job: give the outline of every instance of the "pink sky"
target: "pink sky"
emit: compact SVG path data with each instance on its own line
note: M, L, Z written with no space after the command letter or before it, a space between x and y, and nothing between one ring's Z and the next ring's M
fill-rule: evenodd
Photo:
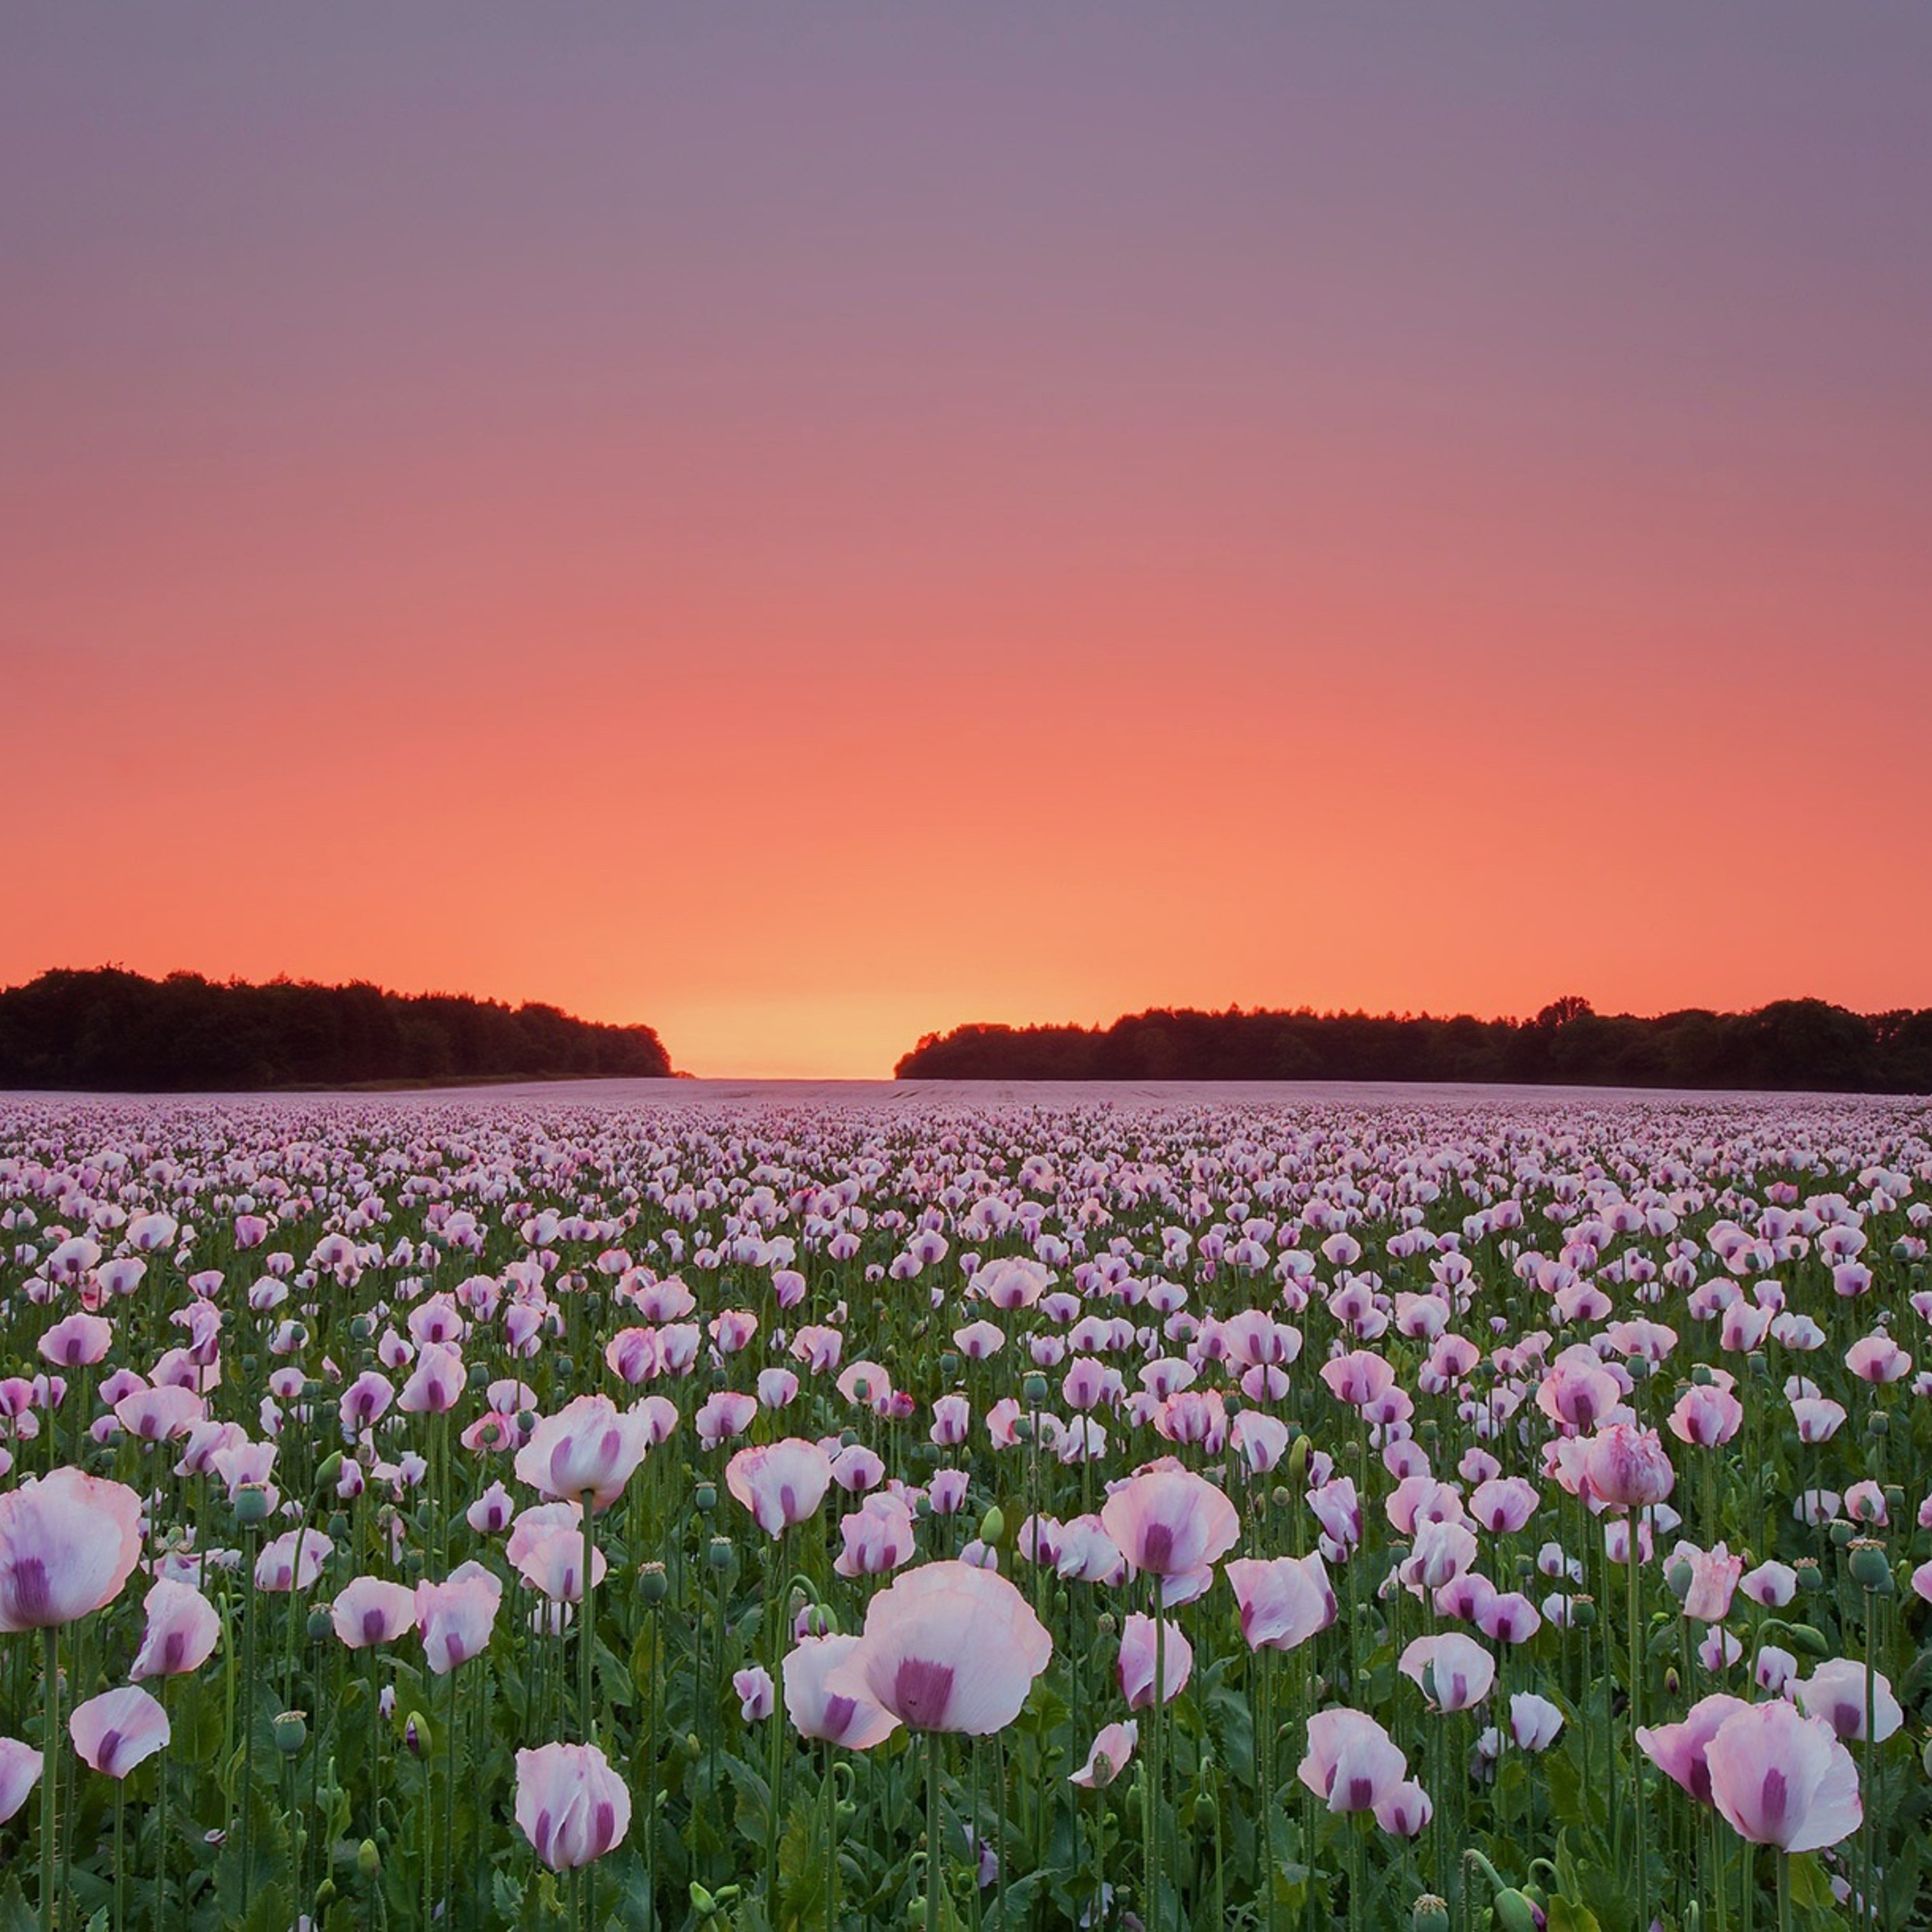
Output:
M536 16L369 8L331 16L36 9L0 26L0 982L98 962L457 988L656 1025L679 1065L710 1075L878 1075L921 1033L974 1019L1099 1019L1156 1003L1528 1012L1566 990L1638 1012L1814 993L1864 1009L1932 1004L1932 564L1931 24L1908 9L1834 20L1803 8L1443 20L1366 8L1328 19L988 10Z

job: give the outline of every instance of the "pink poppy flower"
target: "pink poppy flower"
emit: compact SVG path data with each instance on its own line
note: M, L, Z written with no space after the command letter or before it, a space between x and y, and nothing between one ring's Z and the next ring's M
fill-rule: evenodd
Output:
M354 1650L392 1642L415 1623L416 1593L409 1587L400 1583L364 1575L353 1579L334 1599L330 1618L336 1634L345 1646Z
M137 1683L150 1676L182 1674L198 1670L212 1653L223 1631L220 1615L200 1591L188 1583L164 1578L152 1585L146 1600L146 1628L142 1642L128 1674Z
M629 1826L632 1804L628 1786L596 1746L554 1743L517 1752L516 1821L542 1861L553 1870L569 1870L590 1863L621 1844Z
M1138 1473L1109 1495L1100 1512L1102 1526L1129 1564L1136 1570L1165 1576L1200 1571L1216 1562L1232 1546L1240 1534L1239 1517L1232 1502L1205 1478L1178 1466L1154 1466Z
M1725 1722L1736 1712L1751 1708L1743 1700L1721 1692L1708 1696L1692 1706L1679 1723L1638 1728L1637 1744L1658 1768L1699 1802L1712 1803L1709 1768L1706 1760L1707 1747Z
M561 1500L579 1501L589 1494L596 1512L602 1513L616 1502L642 1460L648 1446L644 1423L634 1413L620 1410L607 1396L589 1395L576 1397L557 1414L539 1420L529 1441L514 1457L517 1478L543 1495Z
M1133 1720L1105 1726L1095 1738L1086 1760L1080 1769L1070 1774L1069 1781L1084 1789L1105 1789L1116 1780L1134 1754L1138 1740L1138 1724Z
M869 1750L899 1727L899 1720L862 1689L832 1690L829 1681L833 1672L849 1660L861 1641L857 1636L841 1634L802 1638L782 1661L783 1692L788 1714L800 1736L856 1750Z
M1011 1723L1052 1654L1053 1642L1019 1592L996 1571L943 1560L904 1573L870 1600L860 1646L828 1680L830 1688L843 1695L868 1695L913 1730L990 1735Z
M1603 1503L1635 1508L1647 1507L1664 1501L1674 1487L1675 1474L1657 1432L1627 1424L1614 1424L1599 1430L1586 1444L1582 1470L1591 1492Z
M82 1702L72 1713L68 1729L77 1753L91 1768L118 1780L167 1744L171 1733L169 1720L164 1706L149 1694L136 1687L123 1687Z
M1156 1661L1156 1629L1152 1618L1138 1612L1129 1615L1124 1624L1117 1664L1117 1679L1130 1710L1138 1711L1148 1708L1154 1702ZM1169 1623L1160 1636L1161 1702L1168 1703L1184 1688L1192 1673L1192 1646L1178 1628Z
M1226 1565L1225 1574L1238 1598L1243 1635L1250 1648L1291 1651L1332 1624L1337 1613L1336 1600L1319 1552L1300 1558L1286 1556L1270 1560L1235 1558Z
M817 1510L832 1480L832 1465L825 1451L815 1443L790 1437L773 1444L744 1448L734 1455L726 1468L726 1485L730 1494L752 1514L760 1528L775 1538L788 1527L806 1520Z
M415 1587L414 1606L416 1627L431 1672L442 1676L483 1651L489 1643L502 1594L502 1580L476 1562L466 1562L441 1583L423 1580Z
M21 1810L42 1774L44 1760L43 1752L11 1738L0 1738L0 1824L4 1824Z
M1372 1810L1406 1780L1406 1758L1378 1721L1361 1712L1343 1707L1316 1712L1307 1721L1307 1750L1297 1772L1304 1785L1325 1802L1331 1814L1345 1814Z
M1408 1643L1400 1660L1399 1670L1422 1689L1432 1708L1444 1712L1462 1711L1483 1701L1493 1684L1496 1671L1495 1659L1479 1643L1461 1633L1451 1632L1418 1638Z
M1863 1815L1856 1763L1826 1721L1804 1716L1787 1702L1774 1701L1744 1707L1726 1718L1706 1748L1712 1803L1734 1830L1749 1843L1775 1845L1786 1853L1820 1850L1840 1842L1858 1828Z
M0 1634L62 1625L100 1608L118 1596L139 1561L141 1544L141 1505L136 1492L119 1484L89 1477L71 1468L61 1468L40 1478L28 1478L0 1496Z

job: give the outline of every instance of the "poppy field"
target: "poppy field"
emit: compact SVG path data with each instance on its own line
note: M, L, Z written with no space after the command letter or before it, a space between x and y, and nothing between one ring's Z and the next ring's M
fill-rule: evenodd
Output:
M1925 1924L1932 1556L1932 1118L1918 1102L1829 1099L973 1101L938 1088L908 1100L0 1101L0 1928L572 1927L749 1932L871 1927L1613 1932Z

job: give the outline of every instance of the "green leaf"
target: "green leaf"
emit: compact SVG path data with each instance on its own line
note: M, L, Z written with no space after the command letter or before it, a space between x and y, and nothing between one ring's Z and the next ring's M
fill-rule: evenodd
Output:
M1836 1902L1825 1867L1816 1853L1808 1852L1790 1856L1790 1881L1792 1900L1804 1910L1835 1910Z
M0 1932L37 1932L38 1918L34 1909L28 1905L17 1877L10 1877L0 1894Z
M1559 1897L1551 1899L1546 1909L1546 1932L1602 1932L1597 1916L1586 1907Z

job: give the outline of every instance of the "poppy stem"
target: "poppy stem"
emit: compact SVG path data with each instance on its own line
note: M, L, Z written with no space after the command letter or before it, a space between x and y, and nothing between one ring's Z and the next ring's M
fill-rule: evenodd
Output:
M61 1724L57 1627L48 1624L42 1632L44 1675L39 1918L40 1932L51 1932L53 1910L52 1876L55 1865L57 1834L57 1742Z
M1646 1829L1642 1787L1642 1755L1636 1736L1642 1722L1642 1694L1644 1659L1640 1621L1639 1576L1643 1512L1638 1510L1628 1517L1629 1538L1626 1551L1628 1623L1630 1653L1630 1720L1632 1805L1639 1907L1637 1925L1646 1929L1649 1924Z
M592 1585L594 1491L586 1490L581 1495L583 1536L580 1624L578 1643L578 1694L580 1734L586 1745L593 1744L592 1711L595 1616ZM582 1868L584 1889L585 1927L596 1925L596 1876L594 1862Z
M941 1733L935 1730L928 1732L927 1777L926 1882L926 1932L938 1932L940 1924L940 1887L944 1882L944 1864L940 1846L939 1788Z

